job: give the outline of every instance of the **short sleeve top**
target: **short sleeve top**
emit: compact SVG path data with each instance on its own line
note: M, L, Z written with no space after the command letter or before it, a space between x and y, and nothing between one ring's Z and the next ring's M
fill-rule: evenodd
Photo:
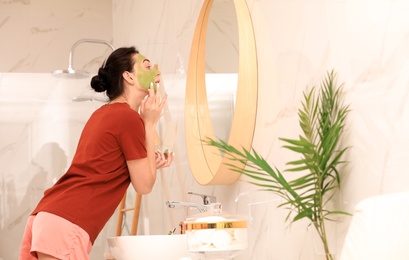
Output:
M65 174L58 180L54 186L44 192L44 196L32 214L44 211L60 216L81 227L89 234L92 244L119 204L130 183L130 177L126 162L128 160L140 159L147 157L144 123L138 112L131 109L127 103L114 103L104 105L93 113L87 122L83 130L71 165Z

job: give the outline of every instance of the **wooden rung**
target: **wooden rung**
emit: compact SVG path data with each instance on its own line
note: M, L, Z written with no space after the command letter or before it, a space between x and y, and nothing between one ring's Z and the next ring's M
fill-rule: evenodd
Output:
M124 208L126 209L122 209L119 211L124 212L134 210L134 208Z

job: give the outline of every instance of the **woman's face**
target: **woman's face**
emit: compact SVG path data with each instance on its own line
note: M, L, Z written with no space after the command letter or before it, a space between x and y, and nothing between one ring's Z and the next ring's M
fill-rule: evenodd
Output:
M157 83L159 83L160 79L160 72L152 66L149 60L144 56L140 54L136 54L136 61L134 67L134 71L136 72L136 76L141 87L148 90L150 88L150 84L152 83L154 87L155 93L157 89Z

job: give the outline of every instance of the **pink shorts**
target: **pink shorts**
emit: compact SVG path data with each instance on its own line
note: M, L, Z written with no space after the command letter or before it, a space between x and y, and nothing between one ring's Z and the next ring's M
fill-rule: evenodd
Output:
M67 220L56 215L45 212L40 212L35 216L30 216L27 222L25 231L23 238L19 260L26 260L37 259L37 252L50 255L56 258L65 260L72 259L89 259L89 253L92 247L92 244L87 233L83 229Z

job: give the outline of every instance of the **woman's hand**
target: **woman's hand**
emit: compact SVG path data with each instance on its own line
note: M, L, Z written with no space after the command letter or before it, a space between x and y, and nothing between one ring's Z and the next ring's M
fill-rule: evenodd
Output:
M142 100L140 108L140 113L143 120L145 124L151 125L155 126L157 122L158 121L163 108L167 99L167 95L165 92L165 95L161 98L158 90L155 94L155 92L153 84L151 84L149 89L148 91L148 95Z
M174 152L164 153L160 151L156 151L155 154L156 163L156 167L157 169L164 168L170 166L173 161L174 157Z

